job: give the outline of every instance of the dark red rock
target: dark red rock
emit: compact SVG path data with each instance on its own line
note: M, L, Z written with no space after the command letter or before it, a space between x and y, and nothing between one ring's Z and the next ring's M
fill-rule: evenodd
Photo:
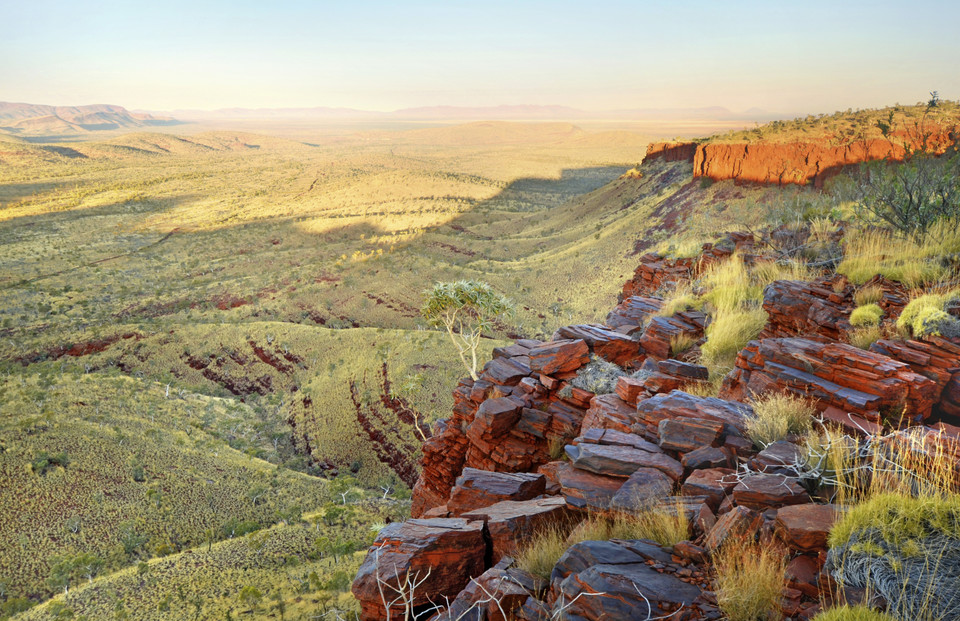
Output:
M736 506L719 518L714 526L705 536L704 545L708 550L715 551L726 541L732 537L747 537L758 531L764 519L761 514L745 506Z
M446 508L456 517L468 511L488 506L504 500L518 501L532 499L545 493L545 477L539 474L494 472L479 470L472 468L464 468L463 473L457 479Z
M660 420L689 418L697 420L719 421L724 424L724 435L743 436L746 425L746 417L752 414L752 408L746 404L709 397L698 397L679 390L676 390L664 395L656 395L638 403L636 415L651 433L658 433Z
M682 455L681 463L685 469L692 470L727 467L729 463L728 455L720 448L710 446L706 446Z
M554 340L563 339L583 339L589 347L591 352L603 359L623 367L639 362L640 354L638 342L625 335L598 324L583 324L559 328L553 336Z
M568 340L560 339L530 349L528 353L530 360L530 367L533 372L549 375L574 371L589 362L589 348L586 342L581 339L572 339Z
M814 399L818 408L822 410L830 406L876 421L885 413L894 423L902 419L920 421L929 416L938 394L937 383L913 371L907 364L878 353L861 350L850 345L832 342L824 343L802 338L777 338L751 342L739 353L735 369L725 378L721 394L724 398L739 399L771 391L786 392Z
M658 426L659 444L662 449L684 453L704 447L708 447L717 443L722 434L724 426L723 422L688 418L661 419Z
M674 486L674 480L659 470L651 468L639 468L631 474L612 498L610 504L610 508L630 512L637 512L649 508L653 503L670 495Z
M520 418L523 404L512 398L504 397L503 398L489 399L483 402L478 409L474 419L467 431L467 436L472 440L479 437L488 438L496 438L506 434Z
M738 483L733 469L725 468L708 468L710 469L695 470L683 483L681 487L681 494L685 496L706 497L706 503L716 512L724 498L731 493Z
M603 476L575 468L567 462L562 462L556 469L557 478L561 488L561 492L569 505L576 508L605 509L609 507L610 502L626 480L622 478Z
M793 549L806 552L813 552L826 549L828 534L838 517L835 505L800 504L783 507L777 511L776 528L783 541Z
M530 375L531 371L530 367L520 362L514 358L497 358L490 361L485 364L481 373L481 378L495 384L506 386L515 386L522 379Z
M566 450L575 468L607 476L628 477L639 468L652 468L662 471L675 481L683 475L683 468L679 462L658 449L656 452L618 445L604 445L583 443L578 445L567 445Z
M415 519L389 524L382 530L368 552L353 583L352 592L361 605L361 619L375 621L388 619L384 598L389 603L397 597L397 590L407 578L419 582L413 604L419 606L448 597L452 599L467 585L471 578L483 574L486 549L483 537L483 522L455 518L445 519ZM402 608L395 605L391 607L393 618L402 613ZM386 593L382 600L381 589Z
M819 582L820 567L816 556L801 554L792 559L787 565L785 573L787 580L789 586L800 591L808 597L818 599L820 595Z
M808 494L798 483L796 479L776 474L758 474L745 476L732 492L733 499L739 505L761 510L773 507L780 507L791 505L809 503L810 499Z
M706 315L699 311L690 310L678 313L669 317L653 317L643 331L638 340L641 350L647 355L659 360L672 359L671 342L681 337L688 337L695 342L704 336L704 329L706 321Z
M492 544L493 562L497 562L506 556L514 555L519 545L528 540L537 532L552 524L567 528L572 527L572 513L563 497L545 497L526 501L505 501L486 507L465 513L462 517L472 520L482 520L486 524Z
M606 325L619 332L629 335L645 324L650 317L658 312L662 304L662 300L657 298L638 296L630 296L625 299L612 311L608 315L605 321Z
M621 376L617 382L615 390L616 394L625 404L635 407L641 394L645 392L645 379L626 376Z
M611 429L623 432L630 433L632 425L638 422L637 410L615 394L597 395L592 399L584 417L581 428L581 434L592 428L603 429Z
M470 582L466 588L451 602L449 608L437 617L432 618L431 621L461 621L467 619L485 619L491 621L511 621L516 618L515 611L523 606L528 598L539 590L541 581L529 573L516 569L506 567L507 562L501 562Z

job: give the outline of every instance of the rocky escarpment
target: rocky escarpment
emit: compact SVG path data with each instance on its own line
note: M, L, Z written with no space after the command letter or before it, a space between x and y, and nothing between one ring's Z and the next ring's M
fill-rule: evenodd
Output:
M653 143L648 147L644 162L660 159L668 161L691 161L694 177L705 177L716 181L730 179L746 182L783 185L790 184L822 186L825 181L850 166L869 161L881 160L902 161L909 151L923 150L940 155L956 144L957 136L954 128L936 127L924 138L904 132L889 137L858 140L843 144L833 144L834 140L828 136L816 141L774 142L703 142Z
M799 394L814 402L824 423L860 436L908 424L958 454L960 431L939 417L960 412L960 343L941 338L881 340L865 351L845 343L854 288L840 278L775 282L765 289L764 306L770 319L761 336L741 350L734 370L726 377L718 397L697 396L697 386L707 379L707 370L693 362L670 358L670 330L681 330L698 340L709 320L704 313L685 311L670 317L657 316L662 304L655 291L672 281L695 278L702 265L753 247L752 235L732 235L722 244L707 246L698 258L678 262L647 254L605 323L561 327L549 341L523 340L496 350L477 381L463 379L455 391L455 409L423 446L422 473L414 489L412 520L387 527L376 539L352 588L368 620L415 614L438 620L461 618L468 610L481 611L476 618L543 619L562 614L573 619L666 617L690 620L720 618L710 556L731 538L756 539L787 550L787 581L780 607L784 616L807 620L837 597L855 600L862 595L840 587L825 564L827 534L840 514L798 469L801 447L789 438L758 448L747 436L754 396L770 392ZM690 525L689 538L667 547L645 540L584 541L571 546L556 563L548 580L516 568L512 558L523 544L548 527L567 534L588 515L632 514L650 507L685 514ZM593 393L577 380L598 357L623 368L614 385ZM877 279L882 303L892 318L902 309L906 296L899 285Z

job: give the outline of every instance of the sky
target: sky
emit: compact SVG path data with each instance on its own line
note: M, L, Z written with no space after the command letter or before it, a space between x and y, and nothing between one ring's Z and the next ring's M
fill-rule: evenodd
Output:
M926 101L932 89L946 99L960 99L960 45L956 34L960 5L956 0L793 1L595 0L587 2L547 1L329 1L285 0L104 1L0 0L0 100L59 105L110 103L133 109L154 110L324 106L386 111L432 105L483 106L506 104L561 105L588 110L722 106L736 112L756 108L767 111L811 113Z

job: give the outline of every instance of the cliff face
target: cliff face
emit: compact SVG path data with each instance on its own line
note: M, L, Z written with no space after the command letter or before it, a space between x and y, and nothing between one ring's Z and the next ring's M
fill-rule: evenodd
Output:
M791 183L801 185L812 183L821 188L825 180L839 173L846 167L868 161L883 160L902 161L908 150L917 151L924 149L923 141L916 136L900 132L889 139L875 139L855 141L841 145L832 145L826 140L782 143L768 142L746 143L653 143L648 147L644 162L661 158L667 161L692 161L694 177L705 177L715 180L733 179L744 182L784 185ZM940 156L957 142L956 130L940 128L926 140L926 150Z

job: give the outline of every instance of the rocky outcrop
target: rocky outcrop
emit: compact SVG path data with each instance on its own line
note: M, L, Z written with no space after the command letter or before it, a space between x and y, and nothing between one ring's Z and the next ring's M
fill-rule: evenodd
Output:
M418 583L413 604L415 610L428 606L444 597L455 597L468 583L470 578L481 575L485 569L484 523L480 521L470 521L463 519L412 519L405 522L389 524L381 531L364 561L353 583L352 592L361 605L362 615L365 620L382 620L401 617L405 612L398 596L403 588L409 588L408 580Z
M752 340L739 354L735 369L724 380L721 396L728 399L746 400L752 395L772 391L786 392L812 399L820 410L832 406L844 412L856 414L872 421L879 421L882 415L895 424L900 421L922 421L929 416L939 396L935 382L913 371L907 364L875 352L861 350L847 344L815 341L802 338Z
M693 162L697 148L697 143L693 142L655 142L648 145L643 161L644 165L659 159L667 162L684 161Z
M817 188L822 187L824 181L849 166L869 161L881 160L902 161L907 152L904 142L913 150L923 150L924 145L908 136L893 140L881 139L861 140L834 146L824 141L781 143L766 142L748 143L704 143L697 146L693 161L693 177L705 177L715 180L733 179L737 181L781 185L792 184L805 185L812 182ZM927 142L927 151L940 155L956 142L951 131L942 128L933 133Z
M528 473L504 473L484 471L471 468L465 468L457 479L446 506L451 515L458 516L471 510L486 507L502 501L521 501L535 498L545 492L546 479L543 475Z
M491 544L492 562L496 563L506 556L514 555L519 545L547 527L552 525L567 531L571 526L571 511L562 497L548 497L524 501L504 501L465 513L463 517L470 520L480 520L485 523Z

